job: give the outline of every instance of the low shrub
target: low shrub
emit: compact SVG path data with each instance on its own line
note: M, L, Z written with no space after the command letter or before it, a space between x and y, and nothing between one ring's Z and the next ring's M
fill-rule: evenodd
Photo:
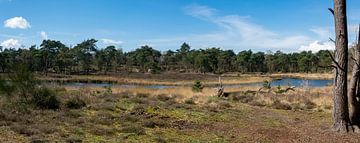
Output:
M305 108L308 109L312 109L316 108L317 105L311 101L310 100L306 100L304 104L305 104Z
M234 95L230 96L230 99L234 101L240 101L242 103L248 103L254 100L255 99L254 95L246 94L241 95L237 94L232 94Z
M250 102L249 101L249 105L255 106L262 107L266 106L266 102L264 101L260 101L254 100Z
M121 98L130 98L131 97L131 93L125 92L123 93L121 93L119 94Z
M144 126L148 128L162 127L166 126L166 122L164 120L156 119L158 120L152 119L154 120L148 120L143 123L143 127Z
M121 116L120 119L122 121L126 122L130 122L134 123L139 121L139 117L138 119L136 116L128 114L125 114Z
M271 106L276 109L287 110L291 110L292 109L291 106L285 103L280 102L282 101L276 100L272 103L272 105Z
M136 97L141 98L146 98L150 96L149 94L139 93L136 95Z
M188 98L190 99L187 99L183 102L186 104L195 105L196 104L193 98Z
M80 100L80 97L76 96L76 97L69 99L71 100L66 101L65 106L70 109L80 109L86 106L85 100L84 102L81 98Z
M92 127L91 133L92 133L99 136L110 136L115 134L118 130L114 128L106 126L98 126L100 125L96 126L93 128Z
M202 92L203 88L203 86L201 82L202 81L195 81L194 85L192 86L192 90L195 92Z
M136 125L132 125L125 127L122 129L121 130L122 133L132 133L138 135L145 135L146 133L145 129L143 127Z
M141 104L147 104L149 101L148 100L144 98L140 98L137 96L132 98L131 98L128 100L134 103Z
M233 106L228 102L227 102L221 101L223 102L219 102L218 105L220 108L230 108Z
M41 88L35 90L35 92L33 96L32 101L37 108L44 109L50 109L54 110L59 109L60 105L60 101L57 97L57 93L50 89L45 87L41 87Z
M142 115L146 113L146 107L142 106L143 105L140 105L133 107L131 111L130 112L131 115Z
M109 95L113 93L112 90L111 86L104 86L105 92L104 90L104 95Z
M169 95L163 94L160 95L159 96L158 94L157 99L164 102L172 99L173 98Z

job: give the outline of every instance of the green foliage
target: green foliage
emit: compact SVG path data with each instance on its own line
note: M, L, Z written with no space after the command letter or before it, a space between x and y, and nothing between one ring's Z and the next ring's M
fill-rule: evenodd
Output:
M192 86L192 90L195 92L202 92L203 88L203 86L201 82L202 81L195 81L194 85Z
M270 82L266 80L262 83L264 84L262 85L264 89L271 89L271 82Z
M13 88L12 92L14 92L10 94L17 94L25 100L29 100L36 90L34 90L39 84L38 80L35 77L31 71L29 71L27 66L23 64L17 64L13 71L15 73L9 74L9 81L7 81L8 83L9 88Z
M0 76L0 95L4 95L8 97L10 97L15 90L15 86L14 86L9 82L2 78L2 76Z
M57 93L52 90L48 88L44 87L37 89L34 94L32 99L32 103L38 108L43 109L50 109L54 110L59 109L60 105L60 102L58 98L57 97Z
M13 73L9 74L8 79L9 80L4 79L0 80L0 86L1 92L0 94L4 94L11 98L12 97L17 97L22 103L31 104L38 108L43 109L52 109L54 110L59 108L60 106L60 102L58 98L57 97L57 93L51 89L41 86L39 82L32 73L27 65L20 63L16 65L17 66L13 69Z
M83 71L85 71L85 74L89 74L90 70L92 69L91 65L93 62L95 56L93 55L95 54L97 50L97 45L96 47L97 40L93 39L88 39L90 40L86 40L79 44L74 47L74 52L76 56L76 62L81 66Z
M326 51L320 51L316 53L305 51L298 53L285 53L280 51L272 52L254 52L250 50L242 51L236 54L231 50L223 50L218 47L211 47L204 49L191 49L190 44L184 43L175 51L170 50L162 53L152 47L146 45L132 51L124 53L121 49L118 49L114 46L109 46L97 49L97 40L93 39L88 39L71 48L63 44L59 41L51 40L44 40L40 47L32 46L28 48L20 49L6 49L0 50L0 71L9 73L15 64L19 62L25 63L31 71L62 73L69 74L74 73L78 74L81 73L88 74L91 72L103 72L107 74L110 72L116 72L120 70L135 71L154 73L158 73L162 71L199 72L203 73L252 72L316 72L331 71L327 68L323 68L331 64L331 59Z
M284 93L284 89L283 91L280 85L278 85L275 91L275 93L280 93L278 94Z
M40 45L41 47L40 52L43 65L44 63L43 71L47 74L50 67L54 67L56 62L56 59L59 54L60 47L61 48L67 47L59 41L49 40L43 40L42 44Z
M159 68L159 63L161 55L160 51L154 50L153 48L146 45L140 48L135 50L135 51L128 53L127 55L133 66L137 66L140 67L143 72L148 72L149 69L154 70L158 70Z

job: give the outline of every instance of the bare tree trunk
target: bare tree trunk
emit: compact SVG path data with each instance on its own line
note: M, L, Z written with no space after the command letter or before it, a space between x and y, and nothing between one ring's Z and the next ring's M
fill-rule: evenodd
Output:
M334 103L333 112L333 117L334 121L333 128L334 131L343 132L347 132L353 129L352 128L350 122L348 105L347 90L347 80L348 58L348 41L347 28L346 5L346 0L334 0L334 10L329 9L333 12L335 18L336 44L335 57L333 63L335 67L335 74L333 91L334 93L333 99Z
M360 93L360 88L358 88L360 79L359 76L360 78L360 24L359 26L359 32L357 44L354 48L354 62L355 62L352 73L352 78L350 82L350 89L348 93L348 95L350 106L350 119L352 124L357 126L357 128L360 124L360 102L357 98L357 97Z
M354 63L352 74L352 78L350 82L350 89L348 93L348 95L350 106L350 119L352 124L355 125L359 126L360 124L360 103L357 99L357 97L360 93L359 88L358 89L360 78L359 79L360 73L360 43L360 39L358 38L357 44L354 48L354 59L355 65ZM360 24L359 26L359 37L360 35Z

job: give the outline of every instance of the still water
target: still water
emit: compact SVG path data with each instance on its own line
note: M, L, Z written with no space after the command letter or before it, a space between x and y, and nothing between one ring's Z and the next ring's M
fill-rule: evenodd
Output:
M322 87L327 86L332 84L332 80L309 80L294 78L282 78L284 79L279 79L271 81L271 86L286 86L305 87ZM181 86L177 86L157 85L138 85L126 84L106 83L87 83L75 82L71 82L69 83L63 83L62 85L66 86L75 87L107 87L128 88L135 88L142 87L140 88L159 89L172 88L183 87ZM257 83L248 83L244 84L228 85L224 85L224 87L230 87L251 86L258 86L260 87L264 84L261 82Z

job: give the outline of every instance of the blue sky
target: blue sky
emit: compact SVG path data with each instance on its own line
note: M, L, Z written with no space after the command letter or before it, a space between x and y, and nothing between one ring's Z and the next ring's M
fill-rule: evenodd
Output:
M334 45L327 40L333 36L333 18L326 8L333 7L332 0L90 0L0 0L0 19L3 23L0 29L0 41L2 46L19 48L22 44L27 47L34 44L39 45L43 39L52 39L59 40L70 46L89 38L99 39L99 48L109 45L115 45L125 51L133 50L146 44L163 51L170 49L175 50L185 41L195 48L221 47L223 49L232 49L237 52L242 50L267 51L281 50L287 52L306 50L332 49ZM348 13L350 42L355 40L356 26L360 21L360 0L348 0Z

